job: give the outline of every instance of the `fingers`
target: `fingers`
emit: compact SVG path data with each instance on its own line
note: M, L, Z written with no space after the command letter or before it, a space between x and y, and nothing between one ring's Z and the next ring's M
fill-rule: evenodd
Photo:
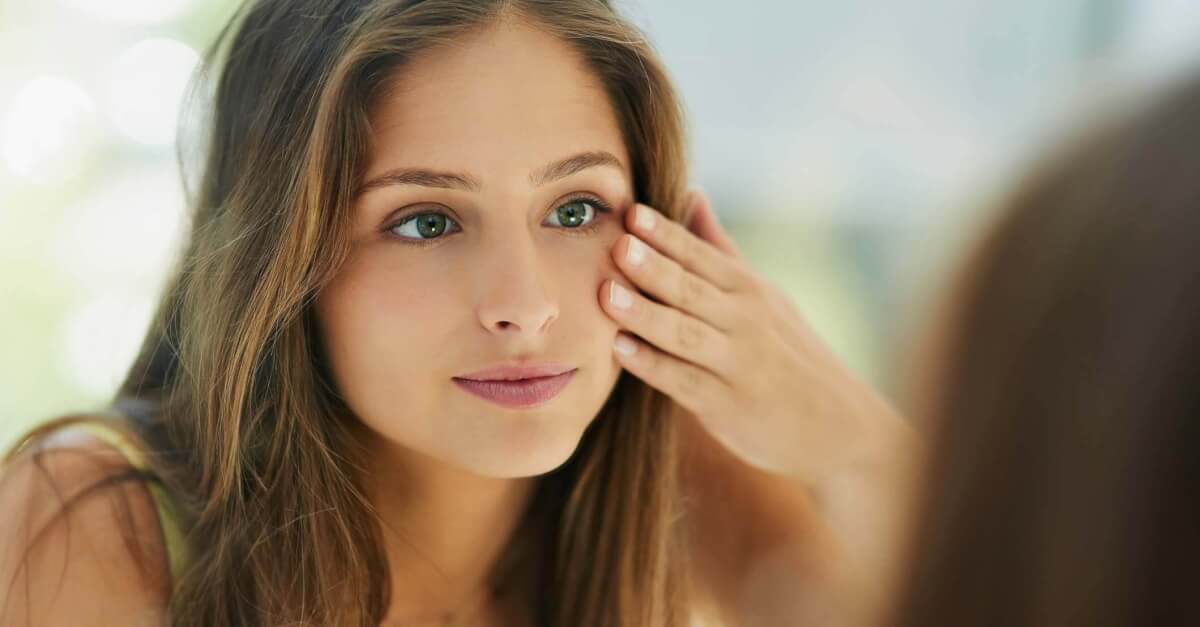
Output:
M694 413L713 411L731 395L730 387L720 377L699 366L680 359L625 333L619 333L614 344L614 353L624 368L640 379L671 397L683 408Z
M728 377L731 373L731 342L729 336L703 321L672 307L654 302L633 290L614 281L607 281L604 286L602 298L606 312L624 328L662 350L717 374Z
M662 254L632 234L622 236L615 248L617 267L641 289L662 303L676 308L721 330L727 330L734 324L735 296L726 293L707 280L687 270L678 262Z
M752 276L742 261L694 234L681 224L667 219L659 212L645 205L636 204L627 225L631 232L690 272L708 281L723 291L734 292L751 285Z

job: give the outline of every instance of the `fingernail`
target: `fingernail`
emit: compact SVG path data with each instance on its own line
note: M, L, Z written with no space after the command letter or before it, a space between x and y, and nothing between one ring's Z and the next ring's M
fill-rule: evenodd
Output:
M610 302L616 307L620 309L628 309L632 304L632 294L626 289L614 281L610 285Z
M635 237L631 237L628 244L626 257L627 261L630 265L637 266L641 264L644 260L646 255L645 245Z
M614 343L614 349L622 355L627 357L633 355L637 349L636 343L631 338L619 333L616 337Z
M637 228L645 232L649 232L654 228L656 220L653 210L643 205L637 205L635 213L635 224Z

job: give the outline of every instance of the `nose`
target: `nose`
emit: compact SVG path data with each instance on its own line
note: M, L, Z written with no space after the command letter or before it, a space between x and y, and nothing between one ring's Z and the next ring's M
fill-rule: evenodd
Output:
M508 334L532 337L544 333L559 316L559 307L554 297L547 288L544 273L545 264L540 261L533 242L512 243L510 239L507 246L492 248L493 253L487 256L479 266L491 269L480 274L483 295L478 310L479 319L484 328L495 334Z

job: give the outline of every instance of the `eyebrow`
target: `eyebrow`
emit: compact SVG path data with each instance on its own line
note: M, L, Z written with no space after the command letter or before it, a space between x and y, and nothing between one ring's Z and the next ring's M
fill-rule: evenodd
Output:
M483 186L468 173L454 172L440 172L422 168L396 168L388 171L362 184L355 192L356 197L374 189L397 185L414 185L445 189L457 189L475 192L479 192ZM529 179L532 186L541 186L561 179L586 169L597 167L612 167L624 172L624 167L621 161L610 152L602 150L590 150L554 161L531 173Z

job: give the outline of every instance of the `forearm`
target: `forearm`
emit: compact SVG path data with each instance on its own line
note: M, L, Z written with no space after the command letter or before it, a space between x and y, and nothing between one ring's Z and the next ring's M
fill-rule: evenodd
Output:
M912 427L872 390L862 385L848 389L845 393L854 399L847 404L863 428L855 441L846 443L846 455L843 463L812 479L810 483L814 509L844 549L849 567L856 571L862 593L875 597L886 594L896 578L899 558L908 536L909 504L923 455L923 447Z
M880 396L848 375L842 383L822 385L821 391L828 396L817 404L836 414L819 418L851 426L829 431L818 450L822 464L796 464L807 472L782 473L753 468L721 447L692 420L685 420L686 462L698 491L695 497L711 518L713 540L728 538L727 569L737 572L736 598L728 600L752 611L768 606L792 618L808 617L811 612L845 614L873 610L893 584L897 557L904 539L908 496L921 451L914 431ZM812 443L797 443L794 454L800 456L812 449Z
M823 466L812 467L810 473L786 478L795 494L809 496L809 512L793 509L794 525L812 527L813 521L801 523L800 516L815 516L837 548L840 561L834 586L843 610L869 613L863 620L870 622L894 586L900 567L899 560L907 542L911 496L923 458L923 446L911 425L891 407L887 401L841 366L829 385L812 393L829 394L825 405L833 413L823 419L852 427L836 431L840 438L831 438L821 443Z

